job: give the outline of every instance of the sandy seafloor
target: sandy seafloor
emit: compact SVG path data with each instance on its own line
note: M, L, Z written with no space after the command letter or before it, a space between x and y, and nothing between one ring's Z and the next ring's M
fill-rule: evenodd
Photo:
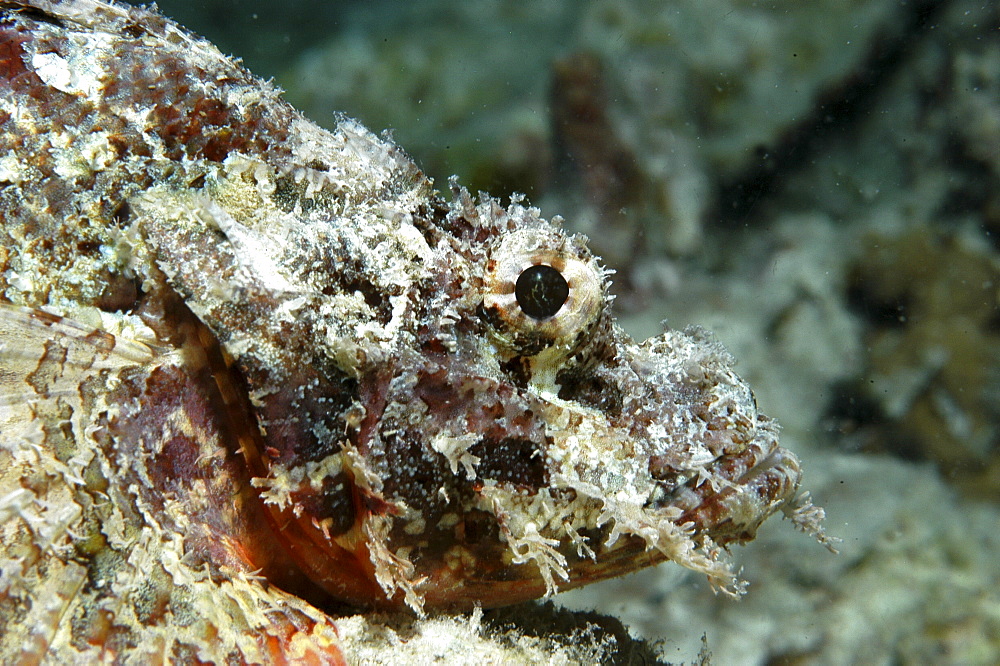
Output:
M376 131L386 128L442 186L449 174L500 197L521 190L548 215L562 213L570 227L586 231L617 270L623 323L637 338L693 323L713 331L735 356L763 411L783 424L782 442L803 460L804 486L828 512L827 527L843 541L836 556L776 517L766 524L754 542L733 552L750 587L742 601L714 596L703 579L669 564L558 596L557 603L616 616L637 636L655 642L664 662L693 662L705 636L714 664L1000 663L1000 85L1000 10L995 2L897 2L893 0L598 2L583 0L375 3L179 2L161 2L161 9L289 90L289 99L322 125L334 123L334 111L348 112Z

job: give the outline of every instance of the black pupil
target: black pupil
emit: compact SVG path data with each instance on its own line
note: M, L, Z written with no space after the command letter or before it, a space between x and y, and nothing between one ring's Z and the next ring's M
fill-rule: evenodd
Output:
M523 312L529 316L538 319L544 319L555 315L568 298L569 290L568 284L560 272L551 266L542 264L538 264L525 269L519 276L515 285L515 297Z

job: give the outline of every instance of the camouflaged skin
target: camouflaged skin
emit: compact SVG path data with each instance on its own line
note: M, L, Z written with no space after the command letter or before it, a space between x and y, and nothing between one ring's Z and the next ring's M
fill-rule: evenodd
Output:
M722 556L722 547L751 540L762 521L779 510L822 540L821 511L799 494L800 463L777 443L777 426L757 411L750 389L733 373L728 354L701 330L672 331L638 344L620 330L609 313L608 277L584 243L515 198L507 206L452 185L449 202L392 142L343 117L331 133L302 118L272 88L199 39L151 11L96 0L0 1L0 553L0 661L338 662L341 658L332 614L345 603L357 608L468 609L530 599L669 559L706 574L714 587L736 595L742 588ZM528 316L517 278L537 264L556 269L569 292L548 316Z

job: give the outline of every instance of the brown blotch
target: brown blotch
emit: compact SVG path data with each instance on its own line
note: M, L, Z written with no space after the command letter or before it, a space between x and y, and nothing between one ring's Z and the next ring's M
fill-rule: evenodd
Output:
M458 540L467 545L474 546L481 543L491 546L502 541L498 524L495 516L485 511L474 509L466 513L463 520L455 527Z
M544 450L542 446L530 440L519 438L506 438L498 440L485 438L470 448L470 453L480 458L480 463L477 469L478 474L484 479L490 479L533 492L548 484L548 473L546 467Z
M104 646L112 630L114 615L111 611L91 608L81 605L71 621L71 644L81 651L86 650L90 646Z
M654 455L649 458L648 465L648 469L651 476L655 479L662 481L673 481L678 477L679 471L672 463L676 462L676 456Z
M331 536L337 536L346 532L354 526L356 513L353 483L348 475L342 472L330 477L324 478L320 489L317 493L310 490L293 492L295 503L303 509L306 514L312 517L325 526Z
M20 77L29 73L24 61L24 51L21 45L28 40L20 31L8 26L0 26L0 81L12 83ZM36 85L40 85L41 81L32 74L37 81Z
M336 437L322 436L316 433L344 433L347 429L342 415L358 396L358 382L331 365L322 375L315 367L304 367L283 380L283 387L262 398L256 413L260 423L266 432L265 443L278 453L274 460L280 464L295 465L322 460L338 450ZM273 381L268 373L259 372L254 375L246 374L251 390L258 386L270 386ZM311 387L301 391L298 387Z
M160 453L156 458L156 467L163 479L184 480L195 477L193 472L197 470L200 453L199 443L191 438L183 435L175 435L165 442Z
M501 364L501 368L505 371L513 384L520 388L526 388L531 377L530 365L527 358L520 356L514 356L509 360Z
M145 29L137 23L130 22L122 28L122 32L126 35L135 39L137 39L147 34Z
M620 389L616 386L589 372L584 371L564 370L558 374L556 380L560 387L558 395L561 400L573 400L598 410L613 418L621 414L623 399Z
M96 302L97 307L106 312L132 312L138 305L139 300L143 293L137 279L131 279L121 274L107 272L102 291Z

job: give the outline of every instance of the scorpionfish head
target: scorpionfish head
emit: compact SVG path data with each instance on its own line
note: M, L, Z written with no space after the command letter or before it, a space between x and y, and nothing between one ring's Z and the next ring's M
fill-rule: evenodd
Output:
M669 560L706 574L714 587L736 595L742 587L723 557L723 546L751 540L763 519L788 506L799 488L798 459L777 445L777 425L758 413L751 390L731 371L731 358L701 330L671 331L638 344L619 328L609 310L608 275L579 236L569 235L515 198L508 208L455 187L452 204L441 201L379 227L329 230L313 223L285 230L269 242L208 205L231 243L259 264L245 284L269 274L268 283L226 294L226 306L191 305L213 330L248 390L259 432L247 433L242 444L256 491L270 514L275 532L309 580L336 598L361 607L459 608L512 604ZM210 275L221 270L207 266L184 274Z

